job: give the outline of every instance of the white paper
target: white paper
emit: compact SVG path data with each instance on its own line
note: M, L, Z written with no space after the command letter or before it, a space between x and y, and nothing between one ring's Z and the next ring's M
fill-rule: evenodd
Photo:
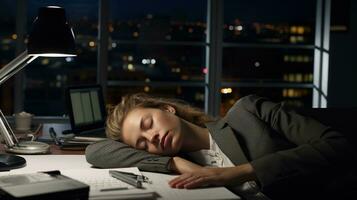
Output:
M137 188L119 180L112 177L109 174L109 169L97 169L93 168L91 169L71 169L61 170L61 174L72 178L87 184L90 185L90 194L89 192L90 199L128 199L128 198L132 199L153 198L155 195L155 191L146 188L140 189L142 188ZM130 168L115 168L110 170L115 170L133 173L135 174L142 175L137 167L132 167ZM128 188L126 189L120 190L104 191L100 191L103 189L111 189L113 188Z
M171 188L167 183L176 176L158 173L142 172L142 174L148 177L153 183L151 184L145 184L148 188L153 190L157 192L161 197L157 199L179 200L188 199L196 199L194 200L202 199L206 200L233 199L242 199L224 187L214 187L194 189L177 189Z

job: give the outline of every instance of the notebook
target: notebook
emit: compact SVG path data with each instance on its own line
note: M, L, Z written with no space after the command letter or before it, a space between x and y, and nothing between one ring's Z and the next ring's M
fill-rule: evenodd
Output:
M76 138L100 140L105 138L105 123L106 113L104 100L101 85L82 85L80 86L73 86L66 88L67 107L70 121L71 129Z

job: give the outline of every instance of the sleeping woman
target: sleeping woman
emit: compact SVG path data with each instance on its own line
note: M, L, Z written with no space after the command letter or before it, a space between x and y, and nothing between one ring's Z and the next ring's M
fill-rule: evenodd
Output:
M134 94L123 97L122 101L109 109L106 125L106 134L109 139L89 146L86 150L87 161L95 166L104 168L136 166L141 170L165 173L175 173L180 174L167 183L174 188L192 188L212 186L226 186L234 192L246 199L297 199L320 198L322 189L328 197L333 197L329 184L345 170L346 164L352 157L352 150L345 137L339 133L311 118L284 109L281 103L275 103L265 98L253 95L244 97L237 101L224 117L219 119L214 119L198 109L180 100L154 97L143 94Z

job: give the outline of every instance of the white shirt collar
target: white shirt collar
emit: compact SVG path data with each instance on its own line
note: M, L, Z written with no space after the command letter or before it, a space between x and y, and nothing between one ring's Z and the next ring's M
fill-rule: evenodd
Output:
M209 136L209 143L210 141L209 149L204 149L194 152L188 153L188 154L192 160L193 160L199 164L206 166L219 167L230 167L235 165L231 162L231 161L221 150L215 141L212 137L210 133Z

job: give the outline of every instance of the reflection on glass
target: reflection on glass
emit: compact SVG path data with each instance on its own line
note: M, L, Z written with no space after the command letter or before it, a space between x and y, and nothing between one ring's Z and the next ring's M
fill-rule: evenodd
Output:
M278 49L256 48L224 48L223 55L223 62L222 79L225 81L255 81L262 82L260 81L279 82L302 83L312 83L313 73L313 50L293 49Z
M271 88L243 87L235 88L222 88L221 93L222 101L220 111L220 116L224 116L227 111L233 106L236 101L245 96L252 94L256 94L256 95L268 98L273 101L278 102L284 102L285 106L294 108L299 107L304 107L308 108L312 106L312 88Z
M169 98L177 98L183 100L192 105L201 108L203 111L204 107L204 87L183 87L179 86L175 87L167 87L163 86L161 87L139 86L132 86L126 87L120 86L122 87L108 87L108 93L107 102L110 104L116 104L120 102L122 96L127 94L142 93L146 93L157 96Z
M269 1L251 0L224 0L224 42L254 43L288 44L313 44L314 38L314 34L316 5L316 1L304 0L292 0L288 1L274 0Z
M133 0L129 1L125 0L110 0L110 19L109 30L112 38L118 40L160 41L205 41L206 19L206 0L197 0L193 1L189 0L172 1L162 0Z

